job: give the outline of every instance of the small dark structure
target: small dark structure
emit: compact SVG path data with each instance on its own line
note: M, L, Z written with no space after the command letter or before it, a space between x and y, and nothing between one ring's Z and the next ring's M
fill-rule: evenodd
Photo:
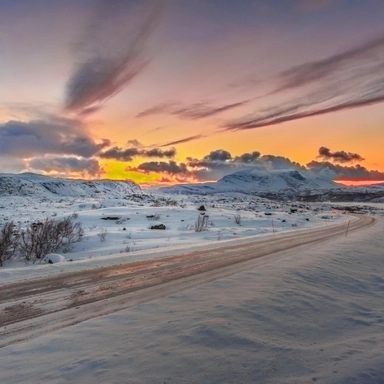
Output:
M154 225L149 228L152 230L165 230L166 228L167 227L163 224L157 224L159 225Z

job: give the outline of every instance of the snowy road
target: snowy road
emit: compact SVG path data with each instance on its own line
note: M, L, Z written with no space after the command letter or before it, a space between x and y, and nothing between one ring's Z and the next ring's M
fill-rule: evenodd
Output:
M270 237L266 239L261 239L244 244L238 244L215 249L194 251L180 256L173 256L78 272L74 272L9 284L1 285L0 310L0 347L35 338L43 334L126 308L175 293L186 289L265 264L281 256L281 251L291 248L325 240L337 236L345 236L347 224L318 229L314 229ZM365 226L372 225L376 219L365 216L352 217L348 231L353 231Z

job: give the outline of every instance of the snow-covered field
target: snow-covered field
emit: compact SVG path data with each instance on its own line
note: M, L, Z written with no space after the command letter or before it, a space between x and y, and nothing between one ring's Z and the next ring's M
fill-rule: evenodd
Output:
M0 196L0 225L10 220L25 226L42 221L46 218L59 219L73 214L77 221L81 222L85 232L83 240L75 245L71 252L63 254L67 261L90 260L109 263L118 256L123 256L126 261L134 261L153 257L158 254L164 255L165 248L170 252L186 248L205 246L214 243L247 237L265 235L314 227L330 225L337 222L349 220L348 215L343 215L341 211L332 211L331 205L322 203L305 204L301 203L274 202L264 199L240 194L205 196L173 196L157 194L144 194L128 195L121 199L61 197L11 196ZM18 258L6 262L4 267L0 269L0 278L10 277L14 269L30 269L37 269L42 264L39 260L34 264L27 264ZM206 229L197 233L195 226L197 219L206 216ZM166 230L150 229L150 226L165 224ZM202 204L207 211L197 210Z
M329 241L295 248L278 253L255 268L159 299L87 321L28 341L0 348L0 383L237 383L384 383L384 303L383 204L363 205L361 212L376 216L378 224ZM62 254L67 261L54 264L27 264L21 259L8 260L0 270L0 285L28 279L125 263L244 243L257 238L267 238L290 232L347 223L354 217L333 206L353 207L357 204L277 202L238 193L210 195L173 195L147 192L126 194L124 198L28 195L24 196L4 195L0 197L0 224L12 220L24 227L48 218L58 219L71 215L81 222L85 231L84 239L70 252ZM196 219L208 216L204 230L196 231ZM157 224L165 224L166 230L149 229ZM206 211L198 210L203 205Z
M384 285L383 222L380 218L377 224L330 241L281 252L278 258L262 266L148 303L79 324L29 341L0 349L0 382L5 383L190 383L344 383L384 383ZM78 211L80 217L95 214L85 208ZM217 217L227 212L227 207L218 207ZM155 209L166 217L168 209ZM197 214L191 207L191 219ZM169 208L169 212L177 212L177 208ZM309 217L314 220L314 214L310 212ZM253 221L256 215L252 212Z

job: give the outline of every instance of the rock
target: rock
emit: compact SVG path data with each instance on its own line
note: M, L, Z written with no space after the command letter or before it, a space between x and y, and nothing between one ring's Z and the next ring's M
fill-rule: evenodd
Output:
M157 230L165 230L166 228L167 227L163 224L157 224L159 225L154 225L150 227L150 229Z

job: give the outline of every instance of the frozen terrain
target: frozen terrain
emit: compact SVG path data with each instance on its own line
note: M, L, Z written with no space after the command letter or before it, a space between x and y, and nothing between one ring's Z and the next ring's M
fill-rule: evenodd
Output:
M156 300L92 320L25 342L0 349L0 380L5 383L200 383L368 383L384 383L384 295L383 221L378 219L377 224L327 241L279 252L258 267Z
M330 225L337 222L345 222L349 221L342 206L335 210L330 203L307 203L289 200L280 202L272 201L253 195L233 192L219 193L212 195L198 195L165 194L158 191L142 190L135 183L103 180L91 181L56 179L28 173L19 175L0 175L0 225L11 221L23 228L43 222L47 218L55 220L70 216L82 224L85 237L68 252L62 255L69 261L105 259L106 264L121 254L126 262L155 257L162 248L169 252L192 247L199 247L210 244L248 237L280 233ZM42 259L26 265L23 259L17 257L6 262L0 270L0 280L4 280L27 273L40 273ZM271 188L281 188L283 182L294 182L299 174L290 172L278 172L270 181L265 173L260 179ZM251 179L244 180L246 175L259 178L260 174L241 173L244 182L250 184ZM196 230L197 218L204 219L204 227ZM166 230L155 230L150 228L157 225L164 225ZM369 212L375 211L375 207L370 207ZM241 176L234 174L236 179ZM205 210L198 210L203 206ZM301 185L306 181L301 180Z
M9 260L0 270L0 290L9 300L0 300L1 323L0 338L0 383L278 383L384 383L384 295L383 220L384 204L372 203L367 204L293 201L273 201L249 194L234 192L197 195L166 194L141 190L135 184L112 182L84 184L65 180L58 183L26 174L24 181L7 179L0 197L0 224L13 220L22 227L51 218L74 217L84 226L85 236L70 252L62 254L66 261L55 264L34 263L27 264L20 258ZM347 233L347 228L355 229L358 221L364 221L365 216L350 213L366 214L368 224L375 218L375 224ZM196 232L196 220L207 216L204 229ZM150 226L164 224L166 230L153 230Z

